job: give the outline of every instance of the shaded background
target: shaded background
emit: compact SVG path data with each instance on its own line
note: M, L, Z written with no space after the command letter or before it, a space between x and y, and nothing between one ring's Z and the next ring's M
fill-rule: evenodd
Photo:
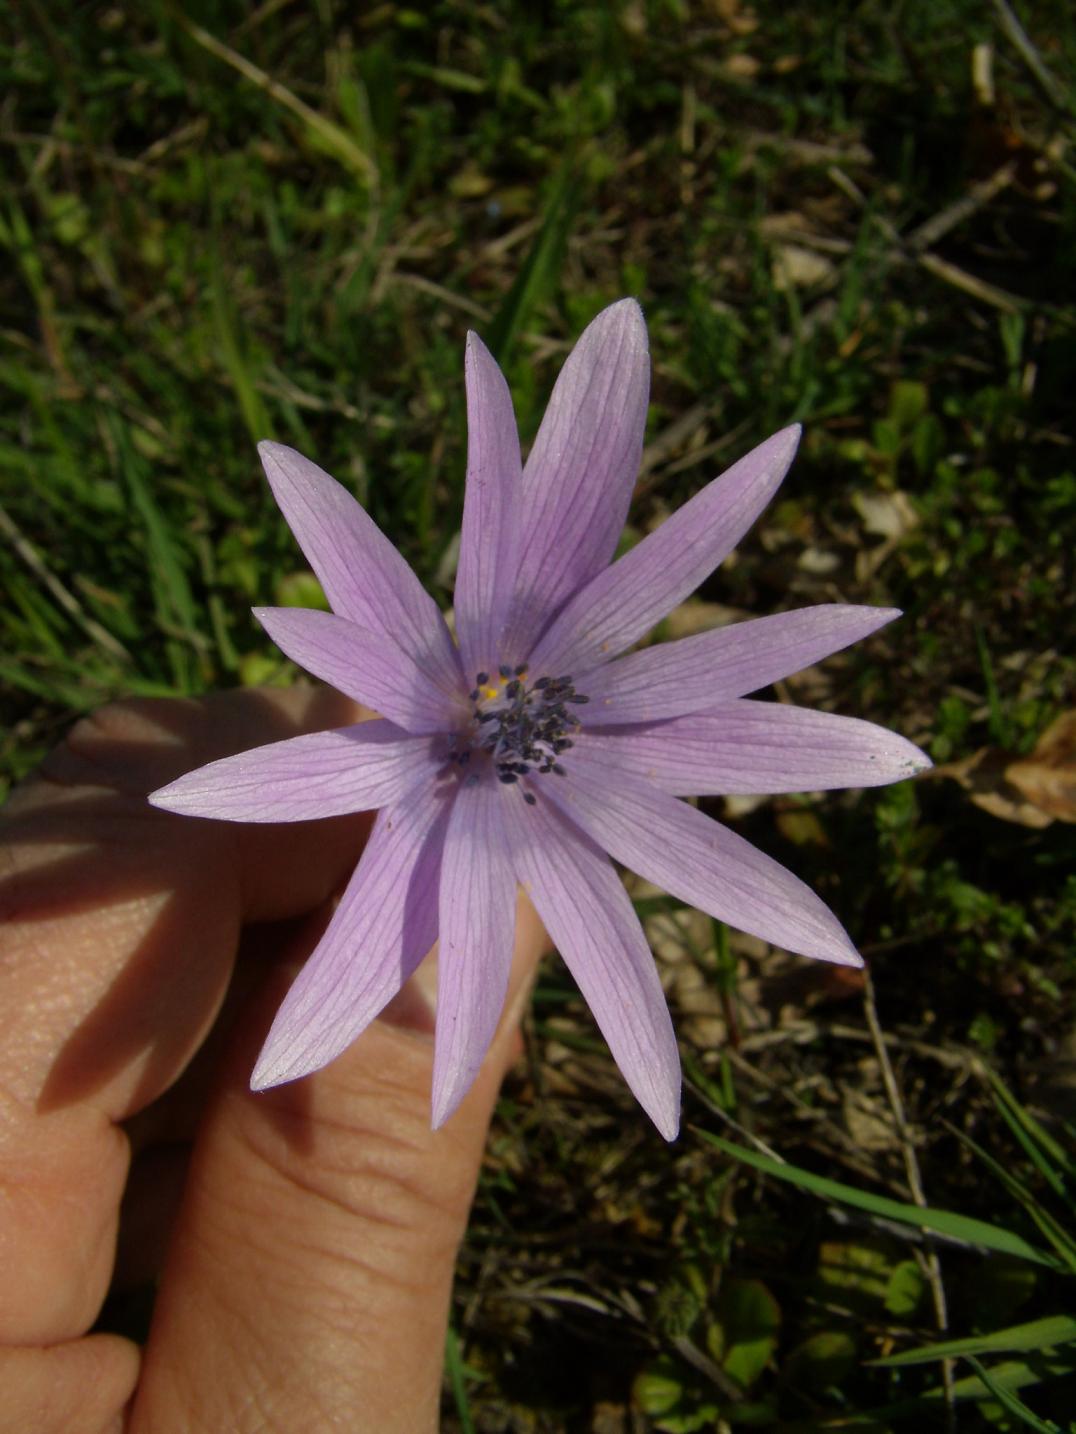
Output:
M776 427L801 419L807 436L779 499L731 561L658 634L668 636L786 607L829 601L899 604L907 616L875 640L779 687L776 696L883 721L928 747L943 774L885 791L707 804L822 892L869 958L875 984L788 958L634 886L663 973L686 1059L685 1134L667 1149L635 1108L566 975L552 963L538 988L524 1069L502 1100L458 1286L444 1422L447 1430L696 1430L731 1421L815 1429L850 1411L892 1409L869 1427L944 1419L937 1365L872 1369L864 1361L939 1337L941 1289L951 1335L1025 1321L1073 1303L1051 1271L949 1248L932 1267L919 1243L731 1163L704 1135L761 1143L804 1168L907 1202L920 1184L928 1201L1029 1232L1027 1206L965 1144L971 1135L1048 1204L1059 1197L992 1104L991 1068L1062 1138L1076 1101L1071 982L1076 904L1071 560L1076 547L1073 16L1060 0L1015 12L985 0L890 4L563 3L71 5L24 0L0 40L0 552L4 781L28 771L77 714L113 697L296 680L249 615L252 603L315 605L320 594L264 485L252 443L267 435L301 448L352 488L442 602L449 603L465 466L462 339L476 327L506 367L526 442L569 345L602 305L631 293L645 306L655 367L648 439L629 542ZM1055 1365L1026 1363L1023 1396L1042 1418L1064 1419L1075 1398ZM1023 1426L963 1365L962 1428Z

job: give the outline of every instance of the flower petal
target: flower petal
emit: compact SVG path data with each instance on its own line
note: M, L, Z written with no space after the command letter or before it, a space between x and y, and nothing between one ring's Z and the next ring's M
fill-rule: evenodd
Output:
M776 703L740 699L709 710L642 728L611 728L580 733L576 748L674 795L782 793L880 785L910 777L931 766L930 760L912 743L885 728L863 720Z
M397 804L380 812L356 870L326 930L280 1007L251 1077L252 1089L262 1089L320 1070L350 1045L394 996L432 946L437 937L437 892L445 830L450 809L449 795L418 786Z
M801 431L797 424L770 437L702 490L645 539L593 579L570 600L527 657L532 671L577 674L612 658L632 644L702 582L730 552L770 500L792 461Z
M702 813L580 749L574 749L566 780L555 784L550 778L543 789L594 840L624 865L684 901L737 928L796 953L858 967L863 962L837 920L821 900L799 879L734 833Z
M178 813L235 821L274 822L302 821L380 808L398 799L424 775L432 782L444 764L443 752L434 753L430 737L408 735L390 721L376 720L279 741L212 762L151 793L148 799L154 806Z
M623 300L605 309L584 331L559 374L523 474L522 546L502 660L513 664L524 660L538 633L565 601L610 562L625 521L642 451L649 393L649 358L647 333L641 310L635 300Z
M445 732L460 716L448 695L392 640L377 635L331 613L297 608L255 608L252 612L281 651L307 671L356 700L379 711L410 734Z
M438 993L431 1124L437 1129L452 1114L476 1077L499 1020L507 988L512 958L516 881L507 855L502 819L505 794L489 774L486 779L460 785L448 823L440 882Z
M584 833L540 796L537 805L526 808L513 791L506 794L505 823L515 872L578 985L629 1087L667 1141L675 1138L679 1127L680 1067L674 1032L654 961L630 901L609 860Z
M468 451L466 490L454 603L457 631L466 679L469 683L480 670L496 670L501 660L499 643L518 564L518 544L522 471L518 433L509 390L500 369L481 340L473 332L468 334L465 361L467 401Z
M459 667L455 647L437 605L422 587L407 562L350 493L322 469L292 449L274 442L258 444L263 466L277 502L336 613L379 636L388 637L409 654L429 678L451 692L459 685Z
M806 608L755 619L630 653L576 680L578 690L586 694L591 702L585 714L590 724L657 721L699 711L758 690L864 638L901 614L895 609L833 604Z

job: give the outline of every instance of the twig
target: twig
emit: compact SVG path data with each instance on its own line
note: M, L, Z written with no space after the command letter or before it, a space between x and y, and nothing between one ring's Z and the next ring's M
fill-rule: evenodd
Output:
M984 207L1013 182L1016 174L1016 162L1008 161L988 177L970 186L966 194L947 206L915 229L907 237L905 243L912 252L919 254L930 248L953 229Z
M1051 104L1061 111L1072 111L1065 88L1048 69L1017 17L1005 0L992 0L1001 29L1021 57L1034 78Z
M932 252L924 252L915 246L916 239L926 233L928 243L946 233L1011 182L1011 176L1002 178L1008 166L1003 167L962 199L919 227L907 240L885 216L876 213L873 217L892 247L888 257L894 263L915 263L938 279L1003 312L1019 313L1024 302L1018 297L980 279ZM866 208L867 200L861 189L835 164L826 169L829 178L848 197L861 208Z
M865 1014L903 1155L907 1182L914 1203L920 1208L928 1207L913 1139L907 1121L903 1102L878 1016L872 980L869 971L865 969L863 997ZM948 1329L948 1310L939 1257L935 1249L929 1247L923 1252L922 1259L931 1289L937 1329L943 1335ZM955 1428L955 1408L953 1388L953 1360L947 1359L942 1362L943 1381L949 1428Z
M7 537L16 553L62 608L86 633L89 637L113 656L126 663L132 662L131 654L111 633L87 614L74 596L48 568L36 550L4 508L0 504L0 531Z
M1018 297L980 279L934 254L922 254L918 261L920 266L936 277L1003 312L1016 314L1022 309L1023 303Z
M297 117L349 168L374 187L378 181L378 171L372 160L342 128L308 105L285 86L199 25L181 15L180 22L194 41L229 65L256 87Z
M475 318L482 323L490 323L491 313L486 307L419 274L407 272L395 269L391 277L392 284L410 287L438 298L447 306L454 307Z

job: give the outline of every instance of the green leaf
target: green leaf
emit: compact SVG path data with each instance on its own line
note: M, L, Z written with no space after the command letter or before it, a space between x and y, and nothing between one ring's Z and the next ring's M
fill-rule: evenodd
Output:
M889 405L889 417L901 430L907 430L926 414L929 407L929 393L925 384L914 380L898 380L892 386Z
M895 1318L907 1320L914 1314L922 1300L926 1285L924 1276L918 1265L913 1260L905 1260L896 1265L891 1273L885 1295L885 1307Z
M1010 1255L1055 1269L1064 1269L1061 1262L1016 1234L1001 1227L945 1210L917 1207L857 1189L759 1154L705 1131L699 1131L702 1138L728 1155L752 1167L826 1199L849 1205L879 1217L935 1232L955 1241Z
M882 1367L895 1367L918 1364L955 1356L989 1353L1038 1350L1076 1342L1076 1317L1058 1315L1046 1317L985 1334L950 1340L916 1348L885 1358L869 1362Z
M855 1368L858 1355L856 1339L845 1330L822 1330L810 1336L790 1352L783 1365L782 1374L786 1383L793 1388L819 1394L830 1388L839 1387Z
M277 581L274 591L274 601L277 606L292 607L330 611L330 606L319 581L313 573L307 570L302 570L283 575Z
M762 1282L754 1279L732 1279L723 1284L717 1306L717 1312L724 1349L723 1368L743 1389L749 1389L763 1372L775 1352L781 1321L781 1312L777 1301Z

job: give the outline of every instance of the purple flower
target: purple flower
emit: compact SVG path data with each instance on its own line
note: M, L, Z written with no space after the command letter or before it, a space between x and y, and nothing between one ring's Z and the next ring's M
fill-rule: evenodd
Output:
M643 932L610 857L718 919L795 952L853 966L863 963L840 924L819 898L783 867L680 798L689 795L783 792L881 784L912 775L930 762L905 739L864 721L744 697L868 635L899 614L891 609L826 604L774 615L633 652L627 650L709 575L755 521L788 470L800 436L797 425L778 432L713 481L643 541L613 563L640 461L650 381L647 336L639 306L624 299L596 317L565 362L525 467L506 381L479 337L468 335L465 366L469 435L466 494L455 601L458 644L406 562L354 499L326 473L289 448L264 442L259 450L278 504L327 594L333 612L256 608L256 615L280 649L308 671L384 715L378 720L283 741L210 764L153 793L152 802L171 811L230 820L280 822L379 808L370 839L325 933L280 1008L252 1077L259 1090L316 1071L340 1054L380 1012L439 938L440 957L432 1104L435 1127L452 1113L477 1074L501 1012L511 961L516 887L522 885L567 963L633 1092L667 1140L679 1127L680 1068L670 1016Z

